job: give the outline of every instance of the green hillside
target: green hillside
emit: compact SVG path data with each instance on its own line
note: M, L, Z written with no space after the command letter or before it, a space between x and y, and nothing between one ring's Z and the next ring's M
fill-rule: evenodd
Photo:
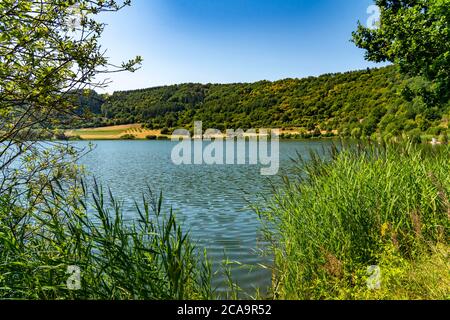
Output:
M384 68L325 75L300 79L286 79L274 82L264 81L253 83L219 84L184 84L129 91L116 92L110 96L102 106L100 111L105 118L96 120L96 124L108 125L115 124L142 123L150 129L192 127L194 120L202 120L205 127L221 129L230 128L302 128L307 132L330 131L337 130L342 136L370 136L376 133L395 136L405 133L416 136L425 133L432 135L444 135L448 129L449 105L438 107L428 107L418 98L407 100L405 85L412 87L425 86L422 80L408 78L398 73L394 66Z

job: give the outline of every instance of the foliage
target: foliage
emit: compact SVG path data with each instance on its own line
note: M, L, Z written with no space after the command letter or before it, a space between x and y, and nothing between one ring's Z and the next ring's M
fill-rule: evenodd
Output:
M0 299L209 299L212 295L210 282L211 272L209 262L204 258L198 256L187 235L176 222L172 211L164 213L162 209L162 197L156 197L151 193L144 198L142 205L136 204L136 214L139 218L134 222L125 220L121 205L110 193L105 196L101 188L96 185L91 193L83 184L80 192L65 192L59 185L52 186L51 191L42 201L41 205L30 211L14 205L5 194L0 197ZM81 270L80 286L72 290L67 284L70 276L67 272L69 266L76 266Z
M225 84L186 84L114 93L102 106L103 124L143 123L150 129L182 128L192 129L194 120L202 120L204 128L215 128L222 130L229 128L299 128L306 135L322 131L338 130L341 136L369 137L376 134L397 136L417 129L422 134L437 127L444 132L449 129L446 120L450 115L450 104L439 108L431 108L418 98L408 101L403 97L402 92L405 87L416 85L419 80L403 76L396 71L395 67L391 66L385 68L326 75L301 79L287 79L274 82L263 81L255 83Z
M380 7L381 17L378 28L370 29L359 24L357 31L353 33L353 40L357 46L366 50L366 59L377 62L388 61L397 64L402 72L411 76L419 76L431 82L428 87L422 86L414 90L405 87L406 97L415 91L422 96L427 104L432 106L448 102L450 89L450 0L375 0L376 4Z
M166 127L165 127L161 129L160 133L166 135L170 133L169 129Z
M450 182L448 174L450 167L450 147L444 146L431 149L420 146L402 145L345 147L340 151L333 149L330 160L324 160L314 153L310 162L300 161L297 174L286 181L285 187L276 191L274 198L267 203L267 207L258 210L267 227L267 232L275 257L273 292L275 298L288 299L449 299L450 287L448 280L448 255L450 251ZM366 283L368 279L367 267L374 265L381 267L381 290L368 290Z
M128 0L121 3L114 1L71 0L67 1L47 0L43 1L11 0L1 0L0 5L0 170L2 177L0 181L0 193L8 192L17 187L34 189L38 190L47 183L51 183L57 178L62 179L68 165L67 159L75 157L78 151L69 145L45 143L45 147L36 139L52 136L55 132L48 132L60 124L71 121L84 106L85 102L79 93L91 88L103 87L107 83L95 81L96 77L112 71L134 71L141 59L138 57L115 68L110 64L98 42L105 25L95 20L96 15L107 12L117 11L129 4ZM91 98L97 95L91 92ZM66 138L57 132L60 138Z
M122 140L134 140L136 137L132 134L126 134L124 135L123 135L119 138Z

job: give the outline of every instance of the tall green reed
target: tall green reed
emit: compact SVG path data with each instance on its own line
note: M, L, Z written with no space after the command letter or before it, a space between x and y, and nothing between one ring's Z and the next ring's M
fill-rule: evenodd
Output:
M91 192L83 182L74 192L69 192L56 182L32 211L24 211L21 207L17 207L4 195L0 197L0 299L210 299L213 294L211 287L211 265L205 256L199 256L188 236L178 224L172 210L165 212L162 207L162 194L158 197L151 194L143 198L141 205L136 204L136 221L126 221L120 202L109 192L105 194L101 187L95 183ZM80 271L79 275L67 273L74 268ZM78 285L76 276L80 276ZM74 280L76 286L70 286Z
M401 261L409 266L423 257L432 255L438 245L444 245L448 253L450 222L450 148L446 146L431 148L409 144L387 145L358 145L332 149L328 157L320 157L314 153L308 161L299 160L295 177L285 178L285 187L275 191L274 198L258 211L267 226L266 233L272 244L272 251L275 257L273 292L274 298L319 299L383 297L379 292L368 292L365 281L367 266L380 265L388 280L389 275L400 268L397 262ZM389 282L384 282L384 297L389 297ZM450 294L450 286L441 291ZM407 286L408 279L402 285Z

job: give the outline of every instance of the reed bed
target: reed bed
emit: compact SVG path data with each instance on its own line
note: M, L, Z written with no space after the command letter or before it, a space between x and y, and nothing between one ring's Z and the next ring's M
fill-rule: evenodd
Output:
M5 195L1 196L0 211L0 299L210 299L212 295L210 280L211 276L211 268L207 259L196 253L187 233L183 232L171 210L164 212L162 208L162 197L151 195L144 197L142 203L136 206L136 218L133 222L125 220L121 205L111 193L105 192L97 185L89 192L83 182L77 192L66 193L61 186L55 185L51 189L32 210L15 207Z
M387 145L359 145L332 149L328 160L313 153L308 161L298 160L298 169L294 177L286 178L284 187L275 191L275 196L258 212L265 225L265 233L272 244L270 249L275 258L272 293L275 299L450 299L450 245L450 146L433 147L409 144L391 144ZM376 286L370 284L376 277Z

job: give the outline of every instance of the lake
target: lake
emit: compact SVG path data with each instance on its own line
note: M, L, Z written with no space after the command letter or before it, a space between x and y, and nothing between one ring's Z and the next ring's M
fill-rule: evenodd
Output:
M246 292L252 292L254 287L267 288L271 282L271 272L258 266L258 264L270 265L270 257L262 257L259 251L265 247L258 217L249 207L249 202L259 202L261 195L270 195L270 183L281 184L280 177L293 167L292 158L296 158L297 153L307 158L311 150L322 151L333 142L326 140L311 140L309 141L280 141L280 171L278 175L269 177L260 175L261 166L241 165L174 165L171 160L171 151L177 142L165 141L94 141L95 149L83 157L80 161L86 168L89 174L96 177L103 186L110 188L115 196L122 201L126 217L132 220L137 216L133 202L142 200L142 194L147 192L149 186L155 192L162 191L166 208L172 207L185 230L189 230L192 240L201 248L206 247L213 264L214 271L218 269L225 256L232 261L238 261L244 265L233 269L233 278ZM213 284L219 289L223 289L223 276L218 276ZM88 146L88 141L74 142L79 147Z

